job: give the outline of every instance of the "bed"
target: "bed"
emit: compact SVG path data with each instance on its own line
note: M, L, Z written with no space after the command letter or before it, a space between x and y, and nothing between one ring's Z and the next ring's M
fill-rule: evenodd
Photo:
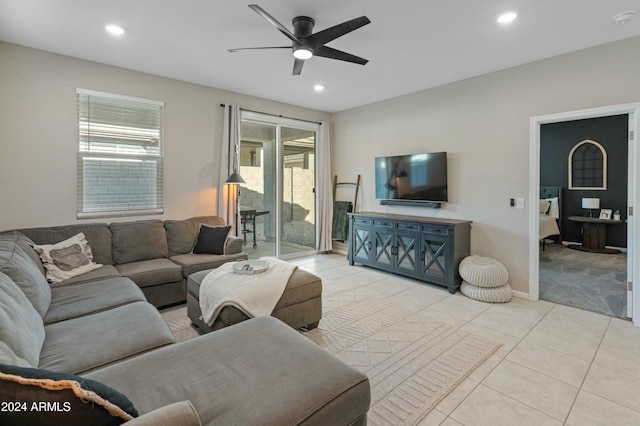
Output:
M542 248L544 251L546 240L550 237L555 237L554 240L561 245L562 241L561 226L562 210L562 187L550 186L540 186L539 215L539 238L542 244Z

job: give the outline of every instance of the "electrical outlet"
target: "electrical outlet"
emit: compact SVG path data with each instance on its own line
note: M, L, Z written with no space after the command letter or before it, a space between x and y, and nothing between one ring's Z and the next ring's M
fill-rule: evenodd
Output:
M515 206L516 209L524 209L524 198L516 198L515 201L516 201Z

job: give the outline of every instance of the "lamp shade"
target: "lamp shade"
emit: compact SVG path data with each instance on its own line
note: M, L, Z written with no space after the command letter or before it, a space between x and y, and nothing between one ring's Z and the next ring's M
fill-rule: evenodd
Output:
M600 207L600 199L598 198L582 198L582 208L587 209L599 209Z
M244 179L236 172L233 172L225 182L225 184L240 184L245 183Z

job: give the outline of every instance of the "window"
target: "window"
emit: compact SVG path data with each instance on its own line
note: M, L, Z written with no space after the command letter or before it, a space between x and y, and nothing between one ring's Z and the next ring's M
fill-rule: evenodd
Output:
M77 159L77 217L84 218L127 216L142 214L159 214L163 212L163 166L162 111L164 104L160 102L86 90L77 88L79 145Z
M595 141L589 140L584 140L574 146L569 155L569 189L592 190L606 190L607 186L607 156L604 147Z

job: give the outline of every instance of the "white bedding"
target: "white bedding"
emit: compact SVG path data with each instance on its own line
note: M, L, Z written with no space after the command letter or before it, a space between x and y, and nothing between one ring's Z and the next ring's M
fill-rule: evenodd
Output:
M541 214L539 221L539 239L541 240L549 236L561 234L555 217L544 214Z

